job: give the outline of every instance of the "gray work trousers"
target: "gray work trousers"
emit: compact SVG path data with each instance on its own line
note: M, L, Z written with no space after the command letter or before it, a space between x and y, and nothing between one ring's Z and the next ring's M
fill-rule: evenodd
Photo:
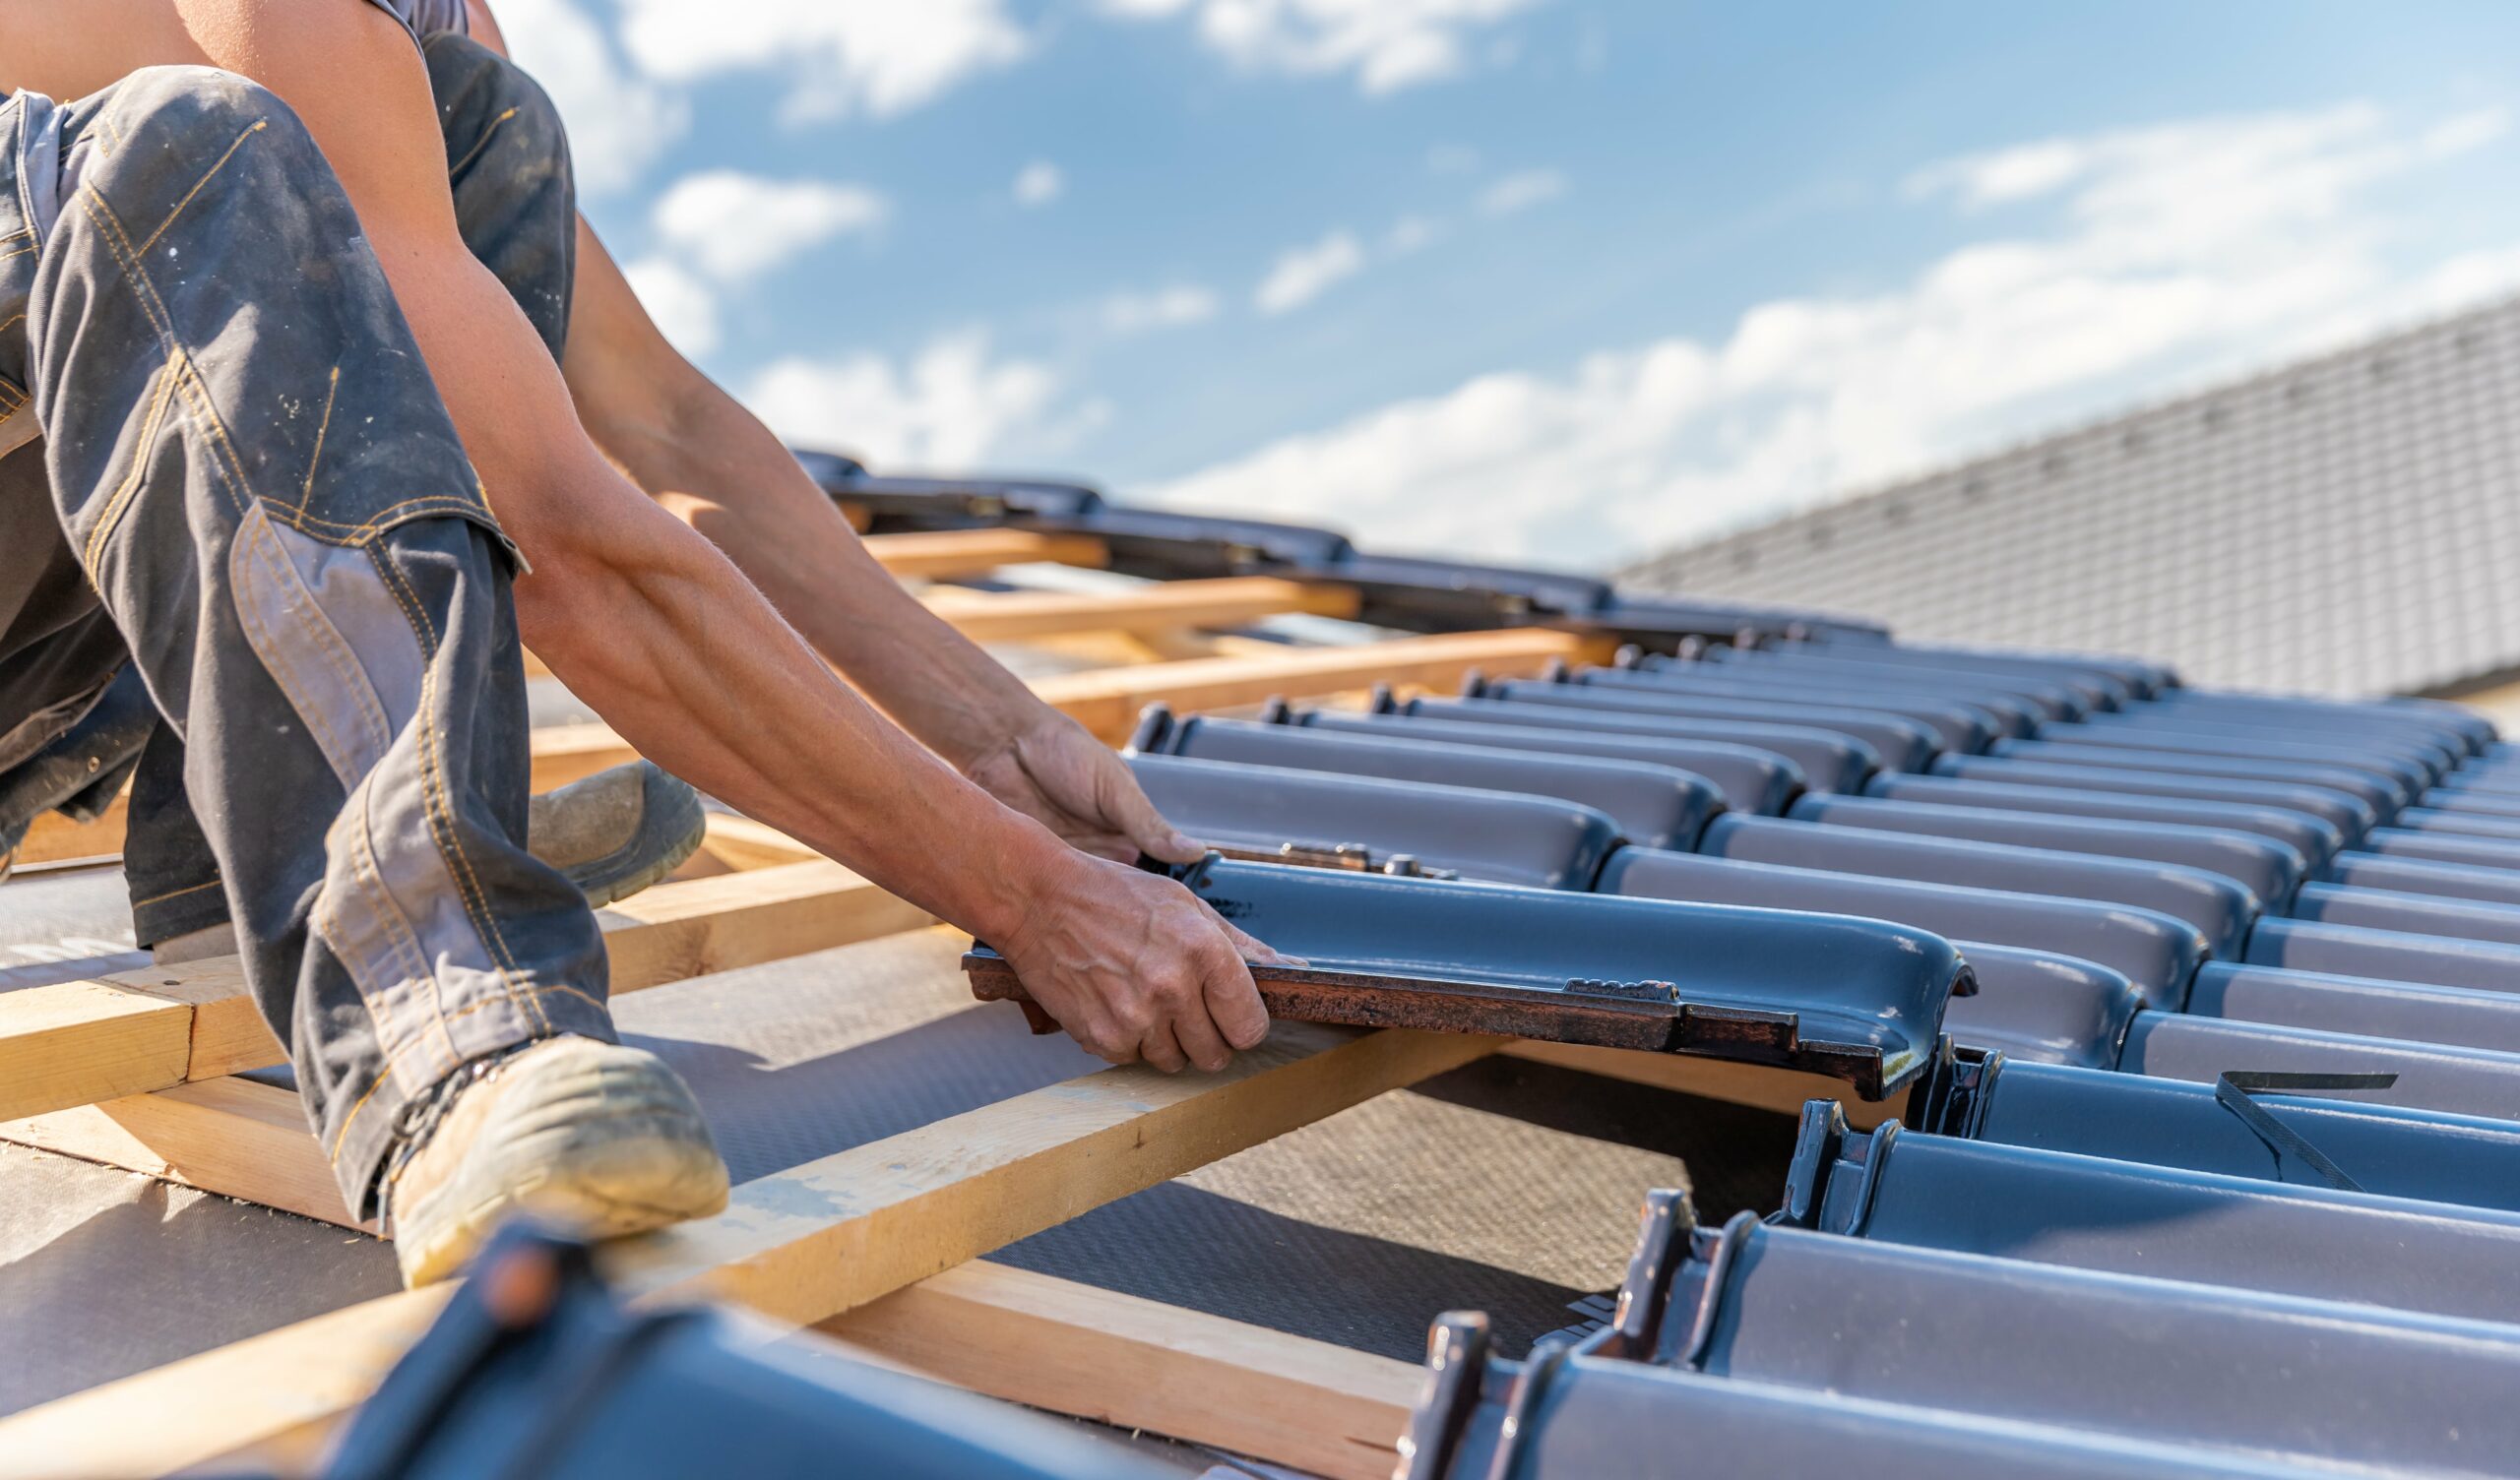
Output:
M161 718L136 775L125 854L143 943L233 918L252 993L290 1053L306 1109L352 1208L365 1215L400 1124L458 1066L559 1032L612 1039L602 939L581 894L524 847L530 765L523 669L510 589L519 557L500 529L383 273L330 166L287 105L251 82L205 68L156 68L67 105L20 93L0 113L0 538L65 540L123 644L95 676L135 667ZM556 357L567 326L575 201L557 113L531 80L463 36L440 34L422 49L440 103L451 182L468 244L509 286Z

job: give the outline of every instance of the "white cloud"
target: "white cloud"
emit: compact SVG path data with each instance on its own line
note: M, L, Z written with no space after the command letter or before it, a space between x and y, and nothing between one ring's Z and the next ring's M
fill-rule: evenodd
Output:
M1751 306L1720 342L1675 338L1594 353L1565 374L1502 371L1280 442L1151 491L1161 502L1341 524L1382 547L1607 565L2160 392L2165 384L2288 353L2520 280L2520 247L2507 244L2410 265L2374 187L2499 137L2499 115L2476 114L2428 130L2400 127L2367 106L2218 119L2042 143L1932 166L1912 187L1932 210L2045 202L2038 225L1963 245L1878 294L1787 298Z
M1354 235L1345 230L1334 230L1312 246L1291 249L1281 255L1255 290L1254 304L1262 314L1282 315L1307 303L1334 284L1360 272L1365 265L1365 253Z
M1388 256L1397 257L1409 255L1437 241L1444 232L1440 223L1421 216L1408 216L1396 220L1385 235L1384 250Z
M1064 174L1056 164L1045 160L1036 160L1024 166L1012 184L1012 197L1018 205L1029 208L1045 206L1058 200L1065 190Z
M723 341L717 295L713 288L674 261L662 257L647 257L624 265L623 273L640 301L661 332L687 358L697 358L711 353Z
M1515 173L1498 180L1480 194L1479 203L1480 211L1491 216L1511 215L1557 198L1565 192L1566 183L1561 173L1550 169L1534 169Z
M512 55L551 94L568 128L579 187L590 196L600 196L626 187L689 127L689 107L678 92L657 86L633 74L598 25L571 0L498 0L497 19Z
M1458 75L1465 68L1470 36L1537 4L1540 0L1102 0L1102 10L1114 16L1142 20L1193 15L1202 42L1241 67L1305 75L1353 73L1361 92L1377 95Z
M632 58L652 77L680 84L736 71L777 70L787 72L791 85L784 109L792 119L822 119L860 113L884 119L915 109L976 75L1011 64L1026 53L1030 42L1001 0L621 0L623 40Z
M1053 419L1061 382L1052 371L1035 362L996 358L985 332L969 331L937 339L903 365L871 352L836 359L785 358L770 365L752 381L745 399L752 409L781 434L804 444L850 451L877 467L969 468L1018 449L1053 450L1079 428ZM1106 412L1090 405L1081 414L1089 425Z
M1212 319L1220 308L1216 293L1203 285L1178 284L1148 292L1115 294L1102 303L1098 316L1103 330L1114 335L1132 335L1158 330L1190 326Z
M658 237L698 270L724 283L749 280L823 243L846 234L873 232L890 213L884 197L858 186L812 180L779 181L731 170L712 170L683 177L655 202L651 220Z
M2421 145L2426 152L2438 155L2455 154L2495 142L2507 132L2509 124L2508 112L2498 105L2480 109L2445 120L2426 132Z

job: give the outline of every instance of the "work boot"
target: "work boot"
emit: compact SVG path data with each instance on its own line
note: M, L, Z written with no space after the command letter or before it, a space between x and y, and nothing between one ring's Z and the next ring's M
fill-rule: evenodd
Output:
M498 1062L478 1078L442 1089L414 1145L389 1174L383 1202L407 1288L435 1283L458 1271L494 1228L521 1211L558 1222L588 1237L608 1238L649 1231L724 1208L729 1176L688 1088L671 1070L649 1053L574 1035L537 1042Z
M586 895L590 905L598 908L638 893L665 877L698 849L705 836L706 816L694 788L644 760L615 767L532 799L527 839L532 855L565 873Z
M697 850L706 835L706 816L694 789L644 759L613 768L531 799L528 849L536 858L562 871L598 908L627 897L663 879ZM232 923L221 923L152 945L154 963L167 965L239 953Z

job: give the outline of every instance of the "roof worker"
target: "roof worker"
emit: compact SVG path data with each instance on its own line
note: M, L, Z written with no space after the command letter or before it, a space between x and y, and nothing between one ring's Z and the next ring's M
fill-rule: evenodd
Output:
M389 1220L408 1283L444 1278L507 1211L528 1204L604 1235L641 1231L722 1207L727 1174L686 1087L659 1059L615 1042L602 939L591 906L660 878L699 843L702 813L687 786L642 765L532 800L521 641L648 758L1003 951L1038 1001L1103 1059L1217 1070L1268 1029L1244 957L1273 958L1176 883L1115 859L1195 860L1113 755L915 602L879 567L773 435L670 349L577 212L562 122L472 0L0 0L0 848L46 806L93 812L131 779L125 858L138 936L168 960L236 951L260 1010L290 1051L303 1103L352 1210Z

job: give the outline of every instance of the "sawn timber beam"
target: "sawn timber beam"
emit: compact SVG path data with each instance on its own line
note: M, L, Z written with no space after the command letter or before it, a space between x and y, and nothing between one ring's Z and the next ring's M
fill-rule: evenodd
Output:
M938 580L982 574L1005 566L1030 563L1050 563L1098 568L1107 564L1107 553L1101 540L1078 534L1049 534L1004 528L863 536L864 547L887 572L898 578Z
M1406 1432L1424 1371L1413 1364L976 1259L821 1324L818 1329L863 1352L950 1384L1026 1405L1210 1446L1331 1480L1386 1480L1394 1471L1398 1439Z
M1377 684L1450 690L1474 669L1492 677L1539 673L1553 659L1573 662L1606 657L1606 641L1549 629L1526 628L1398 639L1347 647L1287 648L1267 653L1196 658L1050 676L1031 681L1035 694L1111 745L1124 744L1144 707L1162 701L1184 712L1264 703L1271 698L1316 698L1367 689ZM590 723L540 728L534 733L534 787L540 792L636 758L635 748L606 725Z
M1161 632L1191 628L1232 627L1273 616L1299 614L1344 618L1354 616L1360 601L1353 589L1255 577L1159 583L1123 591L1023 591L991 593L949 587L932 588L920 597L929 608L974 642L998 643L1089 632Z
M152 1090L279 1062L279 1048L244 994L240 970L230 961L32 988L0 996L0 1120ZM1035 690L1107 742L1122 741L1143 706L1162 700L1185 710L1341 692L1379 683L1450 687L1472 668L1497 673L1536 672L1552 659L1584 656L1588 639L1545 629L1413 638L1345 648L1296 648L1281 654L1195 659L1040 680ZM905 906L837 865L788 865L821 874L769 870L662 887L609 911L607 938L613 954L616 991L865 938L864 913L887 929L905 928ZM536 731L535 788L543 790L632 758L627 745L603 725L580 725ZM796 899L755 898L751 921L801 921L775 931L739 918L716 922L675 901L744 899L773 874L801 894ZM696 937L715 941L715 964L699 966L687 944ZM661 951L686 963L674 974L660 974L651 961Z
M281 1062L286 1057L246 992L241 967L233 956L0 993L0 1119L14 1119L225 1076ZM930 923L930 917L834 862L814 861L662 885L598 912L610 957L612 990L617 994L861 941Z
M1089 1210L1365 1100L1478 1059L1500 1045L1496 1038L1390 1030L1362 1034L1282 1023L1267 1041L1221 1074L1166 1077L1142 1067L1109 1070L983 1107L738 1186L725 1212L625 1246L614 1262L640 1298L733 1300L789 1326L819 1324ZM362 1400L444 1304L442 1286L367 1302L0 1419L0 1477L164 1474L217 1461L250 1460L264 1446L294 1447Z
M1472 668L1498 677L1538 674L1553 659L1606 658L1601 640L1537 628L1411 638L1348 647L1282 648L1263 652L1187 659L1047 677L1032 682L1035 693L1113 746L1124 743L1141 709L1160 700L1183 710L1259 704L1273 697L1317 698L1377 685L1453 689ZM539 793L637 759L636 749L606 724L593 722L540 727L532 733L532 786ZM31 832L26 862L113 854L123 845L118 813L86 828L55 818Z

